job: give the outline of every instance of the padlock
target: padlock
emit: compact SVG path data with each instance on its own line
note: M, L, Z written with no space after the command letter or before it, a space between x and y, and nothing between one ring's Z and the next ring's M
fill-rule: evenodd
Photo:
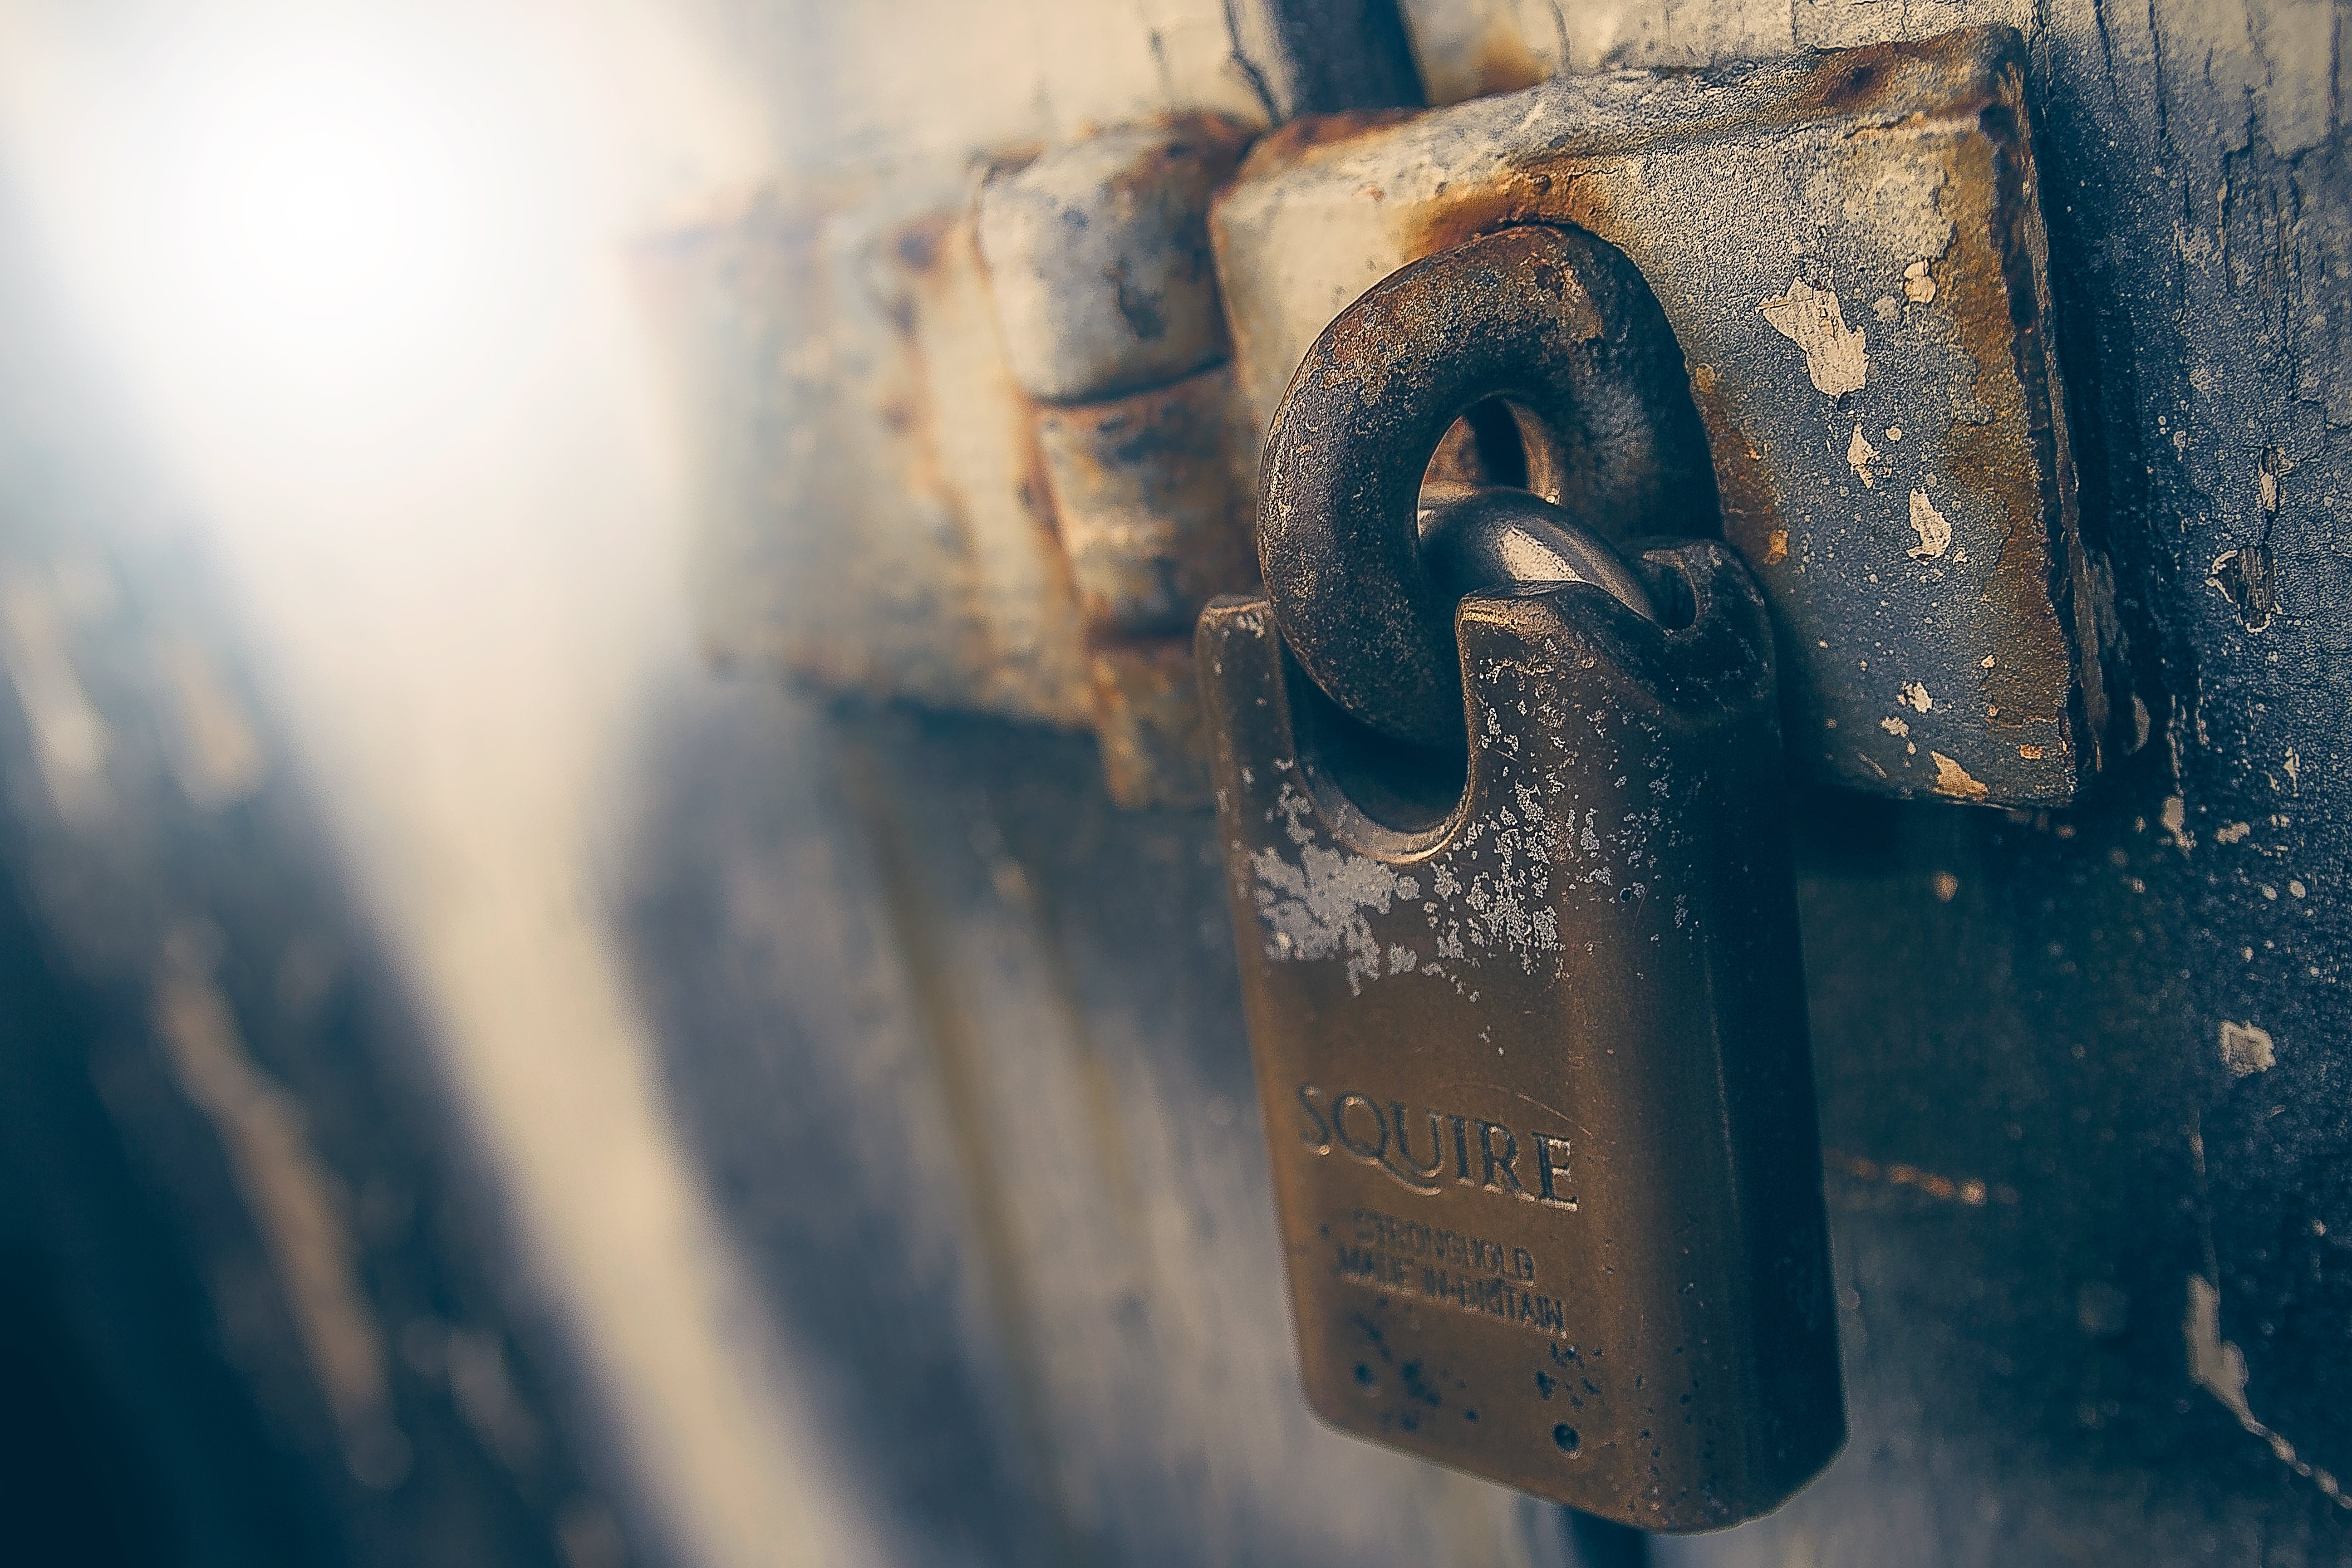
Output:
M1567 397L1652 395L1626 383L1655 368L1591 320L1613 262L1587 235L1521 228L1474 243L1458 270L1443 355L1397 331L1398 293L1433 281L1401 274L1342 313L1295 379L1267 444L1259 528L1269 596L1217 601L1199 621L1198 650L1244 996L1307 1401L1336 1427L1631 1525L1669 1532L1724 1527L1778 1507L1843 1447L1843 1416L1767 610L1743 564L1716 540L1653 544L1630 559L1537 497L1482 492L1415 518L1421 466L1457 413L1497 392L1554 417ZM1363 700L1400 693L1396 635L1443 605L1439 644L1412 650L1454 673L1435 718ZM1653 532L1690 494L1644 468L1587 476L1587 506Z

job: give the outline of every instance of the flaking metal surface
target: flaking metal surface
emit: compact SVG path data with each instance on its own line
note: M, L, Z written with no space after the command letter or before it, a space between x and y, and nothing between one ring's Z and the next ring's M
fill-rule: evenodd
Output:
M1371 824L1327 770L1307 684L1287 660L1267 601L1223 601L1204 613L1199 636L1231 902L1308 1402L1340 1428L1629 1523L1668 1531L1716 1528L1770 1510L1830 1460L1844 1436L1793 896L1779 801L1778 723L1765 609L1729 551L1704 542L1650 555L1651 570L1682 574L1697 611L1689 627L1665 632L1590 584L1536 597L1465 601L1457 619L1472 746L1467 794L1452 818L1418 834Z
M1265 418L1319 331L1351 301L1403 265L1501 225L1553 221L1581 226L1618 247L1642 270L1679 340L1711 448L1728 540L1757 571L1780 627L1792 754L1819 777L1879 792L2020 805L2072 800L2105 761L2117 712L2108 665L2116 648L2105 565L2084 549L2058 374L2050 343L2046 249L2017 36L1994 28L1755 67L1570 78L1394 122L1266 138L1219 200L1211 222L1244 394Z

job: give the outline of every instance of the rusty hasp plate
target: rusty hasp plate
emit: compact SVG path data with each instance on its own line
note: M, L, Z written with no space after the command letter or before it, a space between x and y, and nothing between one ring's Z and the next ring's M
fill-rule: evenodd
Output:
M2116 743L2120 670L2105 565L2084 548L2049 315L2046 250L2016 34L1999 29L1699 73L1625 73L1572 78L1372 126L1295 127L1260 143L1216 204L1211 225L1244 395L1263 423L1316 338L1346 305L1404 265L1501 226L1548 223L1583 228L1625 253L1654 291L1682 349L1711 452L1727 538L1759 575L1779 631L1790 755L1822 778L1877 792L2011 805L2059 805L2076 798Z
M1222 365L1165 386L1113 401L1039 410L1037 438L1085 624L1091 634L1188 634L1200 609L1213 596L1251 587L1255 575L1249 549L1251 494L1241 453L1255 443L1244 425L1229 368Z
M980 198L980 230L1008 358L1023 387L1040 401L1061 402L1098 401L1181 377L1223 360L1227 346L1205 224L1211 193L1231 172L1249 141L1245 130L1216 116L1190 116L1165 124L1108 131L990 179Z
M984 710L1072 728L1090 723L1091 700L1076 608L1032 434L1032 410L1006 365L963 183L943 178L884 192L765 193L735 215L646 243L636 261L680 390L697 516L692 571L701 633L717 655L772 665L829 689Z
M1467 775L1419 798L1376 746L1369 751L1286 651L1268 600L1221 601L1202 614L1199 652L1243 985L1308 1403L1338 1427L1647 1530L1717 1529L1774 1508L1830 1460L1845 1437L1766 609L1735 555L1708 540L1647 555L1654 598L1688 601L1688 624L1664 628L1592 583L1462 602L1455 621L1470 747Z
M1230 172L1247 139L1236 125L1212 116L1177 116L1160 123L1103 133L989 180L979 198L979 226L1005 352L1034 407L1035 444L1086 641L1107 786L1125 807L1206 805L1209 791L1190 666L1191 622L1209 598L1255 583L1248 542L1254 438L1236 396L1205 228L1211 189Z
M1210 191L1239 157L1246 133L1228 120L1198 114L1111 131L1065 148L910 170L889 183L766 193L727 217L646 242L637 269L677 374L696 497L695 589L705 643L719 656L779 667L822 687L1097 731L1113 798L1127 807L1205 805L1208 789L1187 672L1192 617L1211 596L1254 584L1248 518L1255 438L1242 420L1204 231Z

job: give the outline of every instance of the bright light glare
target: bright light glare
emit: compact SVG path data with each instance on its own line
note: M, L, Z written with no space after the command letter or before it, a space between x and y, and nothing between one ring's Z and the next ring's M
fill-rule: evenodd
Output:
M307 767L310 799L340 826L375 910L443 1036L453 1103L478 1117L534 1277L564 1312L685 1557L710 1563L867 1561L877 1532L831 1479L822 1426L798 1404L795 1364L771 1348L667 1104L616 940L590 890L640 852L607 842L612 779L646 755L647 693L674 694L691 653L670 536L680 493L635 338L615 242L656 221L658 199L737 190L769 170L766 113L686 34L667 0L0 0L0 188L22 202L74 312L169 458L252 618L239 633Z
M424 99L335 59L282 59L214 87L213 101L187 104L188 133L156 173L162 204L157 239L184 269L184 308L219 333L288 366L375 361L425 338L462 297L470 239L488 226L482 194L454 139Z
M47 11L38 64L0 60L0 91L26 181L83 311L170 425L213 468L237 448L280 470L296 452L344 463L398 445L395 425L427 442L498 418L580 308L578 291L608 259L612 235L593 232L596 165L582 157L578 119L559 76L525 74L499 27L416 7L300 6L276 0L214 0L198 8L151 7L143 29L75 23L71 8Z

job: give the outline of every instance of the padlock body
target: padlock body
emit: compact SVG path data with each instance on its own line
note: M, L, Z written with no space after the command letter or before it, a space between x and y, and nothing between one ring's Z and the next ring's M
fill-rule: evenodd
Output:
M1307 1397L1339 1428L1646 1530L1724 1527L1775 1508L1836 1454L1844 1426L1768 623L1755 587L1728 551L1703 541L1649 554L1696 616L1665 631L1586 584L1525 598L1465 600L1457 617L1470 743L1466 786L1453 811L1418 828L1351 762L1262 600L1219 601L1201 619L1199 650L1239 955Z

